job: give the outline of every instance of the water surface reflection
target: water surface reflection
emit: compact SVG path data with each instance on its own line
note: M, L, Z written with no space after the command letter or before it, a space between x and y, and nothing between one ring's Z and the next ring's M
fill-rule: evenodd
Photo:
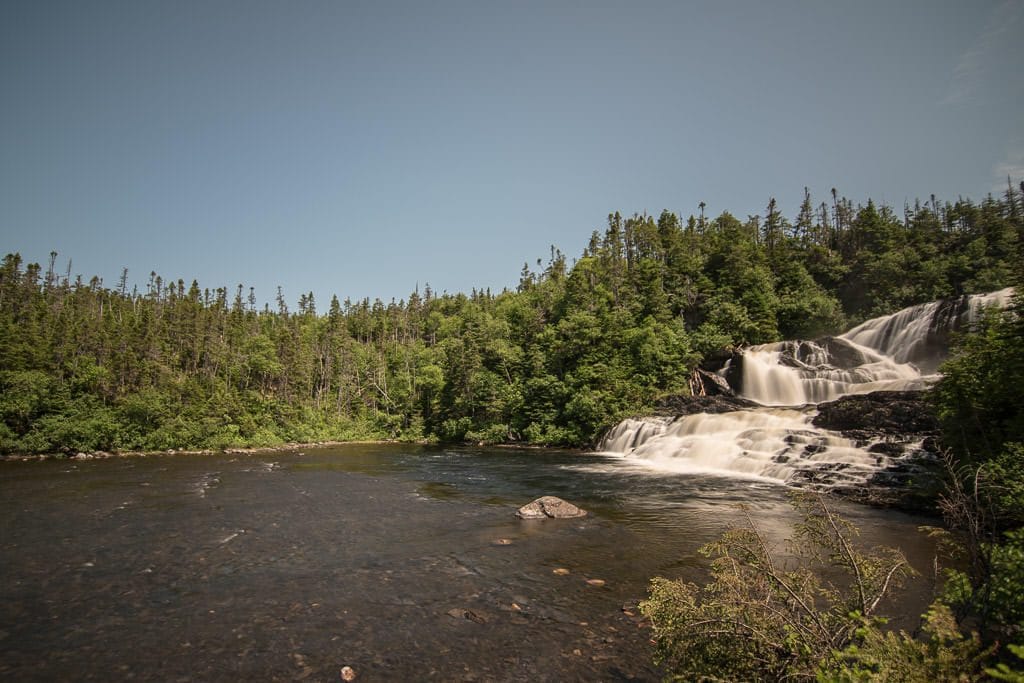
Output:
M649 632L622 605L643 597L648 578L658 574L701 579L705 573L696 549L741 519L734 504L745 503L773 541L782 542L793 519L783 489L756 481L666 474L636 469L615 458L566 452L355 445L275 454L141 457L79 462L0 462L0 572L0 672L6 680L33 680L337 680L341 665L352 665L363 680L655 680L661 676L650 664ZM902 514L839 504L872 543L900 544L920 571L930 565L932 548L913 528L922 521ZM515 508L544 493L565 498L592 512L584 519L523 522L513 516Z

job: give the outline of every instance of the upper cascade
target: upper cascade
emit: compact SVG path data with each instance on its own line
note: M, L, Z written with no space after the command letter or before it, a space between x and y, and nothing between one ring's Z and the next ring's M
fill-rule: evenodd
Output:
M979 320L987 307L1006 308L1013 293L1013 288L1006 288L999 291L936 301L907 308L890 315L869 320L846 332L842 337L850 342L871 348L899 363L912 363L925 373L934 373L949 352L950 333L960 331Z
M950 334L963 329L980 319L985 307L1005 307L1013 293L1012 287L1000 291L937 301L910 307L889 315L866 321L840 336L813 341L786 341L750 347L720 371L740 396L769 406L796 406L834 400L844 395L882 390L924 389L933 379L935 372L948 353Z

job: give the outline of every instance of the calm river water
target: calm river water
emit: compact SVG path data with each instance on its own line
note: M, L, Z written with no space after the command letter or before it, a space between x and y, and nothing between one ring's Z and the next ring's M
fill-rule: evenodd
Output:
M659 473L611 457L564 452L377 445L351 445L280 453L139 457L84 461L0 462L0 677L4 680L165 680L338 681L341 667L352 666L360 681L489 681L658 680L662 674L651 665L650 631L629 604L643 598L652 575L706 579L697 549L742 518L734 505L745 502L771 539L781 544L794 518L782 487L760 481ZM929 520L837 502L835 507L861 527L867 542L901 546L918 570L927 574L934 548L915 528ZM537 496L558 495L591 511L582 519L520 522L513 512ZM916 611L927 599L927 581L915 586Z

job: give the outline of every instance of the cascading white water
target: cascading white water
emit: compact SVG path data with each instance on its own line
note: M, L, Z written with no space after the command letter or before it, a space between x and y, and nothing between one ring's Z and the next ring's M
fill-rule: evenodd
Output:
M870 349L850 342L845 343L847 353L857 358L856 364L847 368L838 367L826 349L814 342L800 342L798 350L793 342L779 342L749 348L742 355L742 386L740 395L763 405L774 406L794 406L819 403L834 400L844 395L882 390L906 390L923 388L928 380L913 365L897 362ZM830 341L833 346L841 342L843 338ZM799 351L810 350L810 358Z
M642 464L664 471L693 472L740 475L786 481L799 469L805 469L809 463L842 463L846 471L845 478L851 481L861 480L890 458L856 447L854 442L837 434L814 428L800 410L767 408L716 413L701 413L675 418L650 418L623 421L610 432L603 444L602 451L610 453L626 453ZM626 450L620 446L626 443L631 444Z
M924 367L926 371L933 371L948 348L948 333L978 320L986 307L1006 307L1014 288L1007 288L995 292L970 296L955 300L942 300L904 309L893 314L869 320L845 333L842 337L852 342L875 350L899 363L914 363Z
M998 292L920 305L865 322L842 335L817 342L789 341L747 348L742 354L740 395L767 407L713 414L701 413L674 418L654 417L625 420L612 429L600 445L601 452L629 457L638 463L664 471L703 472L763 478L784 482L815 479L814 473L829 472L828 486L854 485L865 482L871 474L894 463L892 456L875 453L840 434L813 427L814 405L850 394L923 388L936 377L930 374L945 354L949 331L961 329L980 318L986 306L1006 306L1013 289ZM727 365L720 374L728 378L731 369Z

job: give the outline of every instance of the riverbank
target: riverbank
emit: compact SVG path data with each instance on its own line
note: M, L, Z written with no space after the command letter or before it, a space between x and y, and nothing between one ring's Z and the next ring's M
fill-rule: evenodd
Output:
M398 439L356 439L347 441L333 440L298 443L294 442L271 446L245 447L231 447L220 449L183 449L110 451L97 451L70 453L16 454L0 455L0 461L91 460L116 458L151 457L170 455L195 456L209 456L221 454L229 454L250 456L274 453L295 453L302 455L301 450L350 446L385 445L395 445L408 444L419 446L443 445L435 440L425 439L408 440ZM581 453L593 452L593 449L581 448L555 447L522 443L489 444L481 442L465 442L450 445L461 447L480 447L515 450L572 452Z
M427 440L411 441L380 439L376 440L326 441L302 443L288 443L272 446L246 447L230 447L222 449L178 449L156 450L99 451L71 453L9 454L0 456L0 461L67 460L89 460L115 458L150 457L169 455L198 456L224 454L247 455L256 455L272 453L298 453L305 449L332 447L351 445L376 445L410 443L418 445L428 445Z

